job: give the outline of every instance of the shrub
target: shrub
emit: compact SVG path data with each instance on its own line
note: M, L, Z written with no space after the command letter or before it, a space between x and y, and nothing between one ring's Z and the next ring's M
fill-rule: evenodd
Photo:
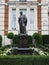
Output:
M32 44L32 36L28 35L28 45L31 46Z
M11 45L6 45L2 47L1 50L3 51L9 48L11 48Z
M49 44L49 35L42 35L43 45L48 44Z
M0 34L0 48L2 45L2 36Z
M5 52L1 50L0 49L0 54L3 54Z
M38 44L42 44L42 36L38 33L34 33L32 37L32 39L35 39L35 42Z
M13 46L16 45L14 46L18 46L19 38L19 36L18 35L14 35L13 42Z
M11 31L10 33L7 34L7 38L12 39L13 39L14 35Z
M13 40L14 34L11 32L7 34L7 38L11 39L11 44L13 44Z
M16 55L18 56L0 56L0 65L49 65L49 56L37 56L25 55L27 56L23 55L18 55L20 56Z
M10 45L6 45L2 48L10 48L12 46Z

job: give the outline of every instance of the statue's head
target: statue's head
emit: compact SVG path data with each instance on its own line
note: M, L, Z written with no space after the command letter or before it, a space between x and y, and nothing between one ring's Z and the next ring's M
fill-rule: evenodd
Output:
M21 10L20 15L23 15L23 12Z

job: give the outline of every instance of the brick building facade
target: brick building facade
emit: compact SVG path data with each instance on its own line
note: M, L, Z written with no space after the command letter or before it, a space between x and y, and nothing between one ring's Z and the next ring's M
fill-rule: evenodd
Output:
M13 32L14 34L18 34L19 32L19 26L18 22L19 12L22 11L24 15L25 14L27 18L27 21L28 19L26 30L27 28L27 33L28 35L32 35L33 33L37 32L41 34L49 34L49 5L44 5L46 6L42 5L38 5L38 3L48 3L48 0L0 0L0 3L6 3L9 5L0 5L0 35L2 35L3 39L3 43L2 44L3 46L7 44L10 44L10 40L9 39L8 40L6 36L9 32ZM7 43L7 41L8 41L8 42Z

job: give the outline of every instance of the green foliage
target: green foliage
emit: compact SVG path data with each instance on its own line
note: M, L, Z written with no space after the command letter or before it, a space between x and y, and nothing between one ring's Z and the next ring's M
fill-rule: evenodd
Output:
M9 48L11 48L11 45L6 45L2 47L1 50L3 51Z
M32 45L32 36L28 36L28 44L29 46Z
M0 49L0 54L3 54L5 52L1 50Z
M6 45L2 48L10 48L12 46L10 45Z
M13 39L14 35L11 31L10 33L7 34L7 38L12 39Z
M43 45L48 44L49 44L49 35L42 35Z
M42 36L38 33L34 33L32 37L32 39L35 39L35 42L38 44L42 44Z
M14 35L13 41L13 45L18 46L19 38L19 36L18 35Z
M0 65L49 65L49 56L37 56L25 55L19 55L17 56L0 56Z
M2 36L0 34L0 48L2 45Z

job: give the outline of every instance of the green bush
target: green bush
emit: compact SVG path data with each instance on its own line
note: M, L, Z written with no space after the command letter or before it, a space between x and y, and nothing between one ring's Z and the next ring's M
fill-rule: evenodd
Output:
M0 34L0 48L2 45L2 36Z
M24 56L20 55L18 56L0 56L0 65L49 65L49 56L33 56L29 55L28 57L28 55L26 56L22 55Z
M28 45L31 46L32 44L32 36L28 35Z
M7 34L7 38L12 39L10 40L11 42L11 46L13 44L13 40L14 34L11 32Z
M7 34L7 38L12 39L13 39L14 35L11 31L10 33Z
M9 45L6 45L2 48L10 48L11 47L10 43Z
M5 52L1 50L0 49L0 54L3 54Z
M18 35L14 35L13 42L13 46L18 46L19 38L19 36Z
M7 49L11 48L11 45L6 45L1 48L0 49L1 50L3 51Z
M48 44L49 44L49 35L42 35L43 45Z
M38 44L42 44L42 36L38 33L34 33L32 37L32 39L35 39L35 42Z

